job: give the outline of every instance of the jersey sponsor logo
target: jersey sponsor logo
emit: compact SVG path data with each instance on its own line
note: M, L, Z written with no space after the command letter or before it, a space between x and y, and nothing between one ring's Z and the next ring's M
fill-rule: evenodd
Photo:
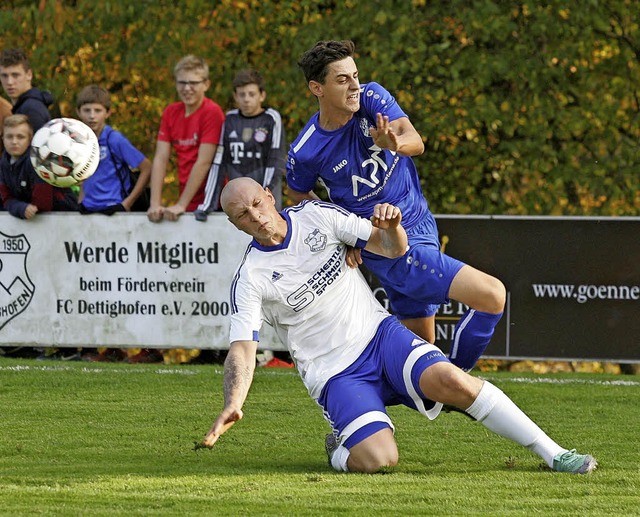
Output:
M244 142L229 142L229 151L232 157L232 164L241 164L240 159L244 157Z
M335 166L333 168L333 173L335 174L348 164L348 160L344 159L342 161Z
M354 197L359 197L359 190L361 184L373 189L380 183L379 170L386 171L388 167L385 161L380 155L383 150L374 144L368 149L371 151L370 158L363 161L361 165L364 174L369 174L368 178L355 175L352 176L352 191Z
M229 138L237 138L238 136L236 131L234 130L233 129L229 135Z
M236 165L241 164L241 158L254 159L261 159L262 155L261 151L254 152L250 150L245 150L245 146L244 142L235 141L237 142L229 142L228 145L229 152L232 157L232 164Z
M283 277L283 274L276 271L273 271L272 273L271 280L272 282L276 282L277 281Z
M35 291L35 287L28 275L26 268L26 261L30 246L28 241L24 235L12 236L0 232L0 329L2 329L6 324L25 310L31 302Z
M196 131L191 139L187 138L188 139L179 139L174 141L174 145L183 146L197 146L198 144L198 134Z
M287 302L295 312L298 312L310 304L315 298L314 293L310 290L309 286L305 284L301 286L295 291L287 297Z
M303 284L287 297L287 302L295 312L299 312L313 302L317 297L321 296L332 283L338 279L342 271L344 246L338 245L329 259Z
M305 244L307 244L312 252L318 252L324 250L326 246L327 240L327 236L321 233L319 229L316 228L313 232L310 233L304 241Z
M352 175L352 195L359 201L363 201L379 194L384 188L389 178L395 169L399 158L396 152L388 151L394 158L391 167L386 163L383 156L384 150L373 144L369 149L371 152L370 158L362 162L363 176ZM372 190L366 192L366 187ZM365 190L366 194L360 191Z

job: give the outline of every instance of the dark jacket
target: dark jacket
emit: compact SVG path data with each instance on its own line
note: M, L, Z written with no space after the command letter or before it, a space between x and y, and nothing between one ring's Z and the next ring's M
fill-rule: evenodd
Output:
M12 114L22 114L27 115L35 133L39 129L47 122L52 119L48 107L53 104L54 99L51 93L47 91L42 91L36 88L32 88L19 96L12 109Z
M39 212L52 211L78 211L78 206L76 196L70 189L54 187L40 178L32 167L28 152L19 158L15 163L11 164L9 155L5 150L0 159L0 199L5 209L14 216L24 219L25 210L28 204L32 204L38 207Z

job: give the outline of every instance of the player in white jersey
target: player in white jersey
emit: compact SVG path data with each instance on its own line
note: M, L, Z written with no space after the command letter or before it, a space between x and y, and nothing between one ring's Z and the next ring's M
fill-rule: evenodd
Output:
M273 326L287 347L310 394L320 405L333 430L325 443L331 466L338 471L377 472L381 467L397 465L398 452L386 406L403 404L433 419L444 402L467 412L489 429L526 447L538 454L556 471L586 473L596 468L595 458L564 449L552 440L501 391L490 383L471 376L450 363L440 350L411 332L378 304L361 274L346 265L346 245L354 246L389 257L403 256L409 241L401 223L402 215L397 207L387 204L375 205L371 222L332 205L318 201L305 202L278 214L273 195L250 178L239 178L229 182L222 192L221 201L224 211L235 226L253 237L234 278L231 289L232 310L229 351L225 361L224 384L224 407L202 443L211 448L220 436L243 416L242 409L252 382L260 329L264 320Z
M352 56L355 48L351 41L324 41L318 43L304 54L299 62L311 91L318 98L319 112L312 117L291 146L287 166L288 197L295 201L316 198L313 189L319 180L326 188L331 201L363 217L369 217L376 203L390 203L400 208L410 244L410 251L402 258L390 259L363 251L362 256L365 265L378 279L385 290L394 313L410 329L431 343L435 343L435 314L439 305L453 299L468 305L469 309L456 324L450 357L454 364L466 370L471 369L487 347L503 312L506 294L503 284L497 279L441 252L436 222L423 195L413 156L421 154L425 148L422 139L394 98L384 87L376 83L360 84L358 70Z

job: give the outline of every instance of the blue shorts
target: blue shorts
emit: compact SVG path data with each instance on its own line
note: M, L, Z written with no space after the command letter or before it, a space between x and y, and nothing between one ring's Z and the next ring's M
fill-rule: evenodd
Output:
M438 362L449 361L441 350L419 338L392 316L382 321L374 337L358 359L344 371L331 378L325 385L318 400L325 417L344 446L350 448L381 429L394 427L386 411L387 406L402 404L418 411L431 419L438 415L442 405L425 398L419 386L419 378L426 368Z
M441 304L449 302L448 293L454 277L465 264L441 252L435 221L431 214L407 232L410 248L404 256L396 259L391 259L362 250L363 263L376 277L385 290L393 313L401 320L433 316Z

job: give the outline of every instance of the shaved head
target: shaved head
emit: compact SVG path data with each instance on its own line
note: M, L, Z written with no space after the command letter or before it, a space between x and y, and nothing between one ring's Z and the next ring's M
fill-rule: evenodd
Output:
M222 191L220 198L221 205L230 222L239 229L250 235L261 244L269 246L281 243L286 235L288 226L286 221L279 213L275 206L275 198L268 188L264 188L252 178L242 177L229 181Z
M264 190L262 186L253 179L246 177L241 177L229 181L222 191L221 194L220 201L223 211L229 216L228 210L231 203L238 201L244 197L254 197L258 192Z

